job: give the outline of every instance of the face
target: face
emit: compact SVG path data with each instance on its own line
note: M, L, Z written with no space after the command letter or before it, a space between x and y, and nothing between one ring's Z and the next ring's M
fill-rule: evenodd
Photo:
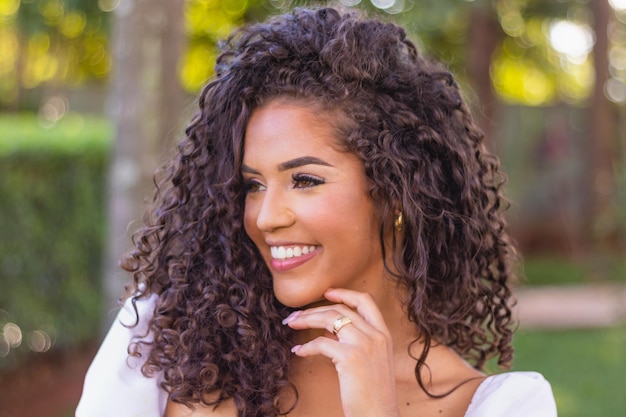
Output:
M242 174L247 185L244 218L246 232L258 248L272 274L275 295L282 304L292 307L303 307L323 300L323 294L329 288L345 288L374 293L380 289L384 269L379 236L379 224L373 202L368 194L368 184L361 162L355 155L338 150L338 141L326 119L303 107L289 103L273 101L253 111L246 130Z

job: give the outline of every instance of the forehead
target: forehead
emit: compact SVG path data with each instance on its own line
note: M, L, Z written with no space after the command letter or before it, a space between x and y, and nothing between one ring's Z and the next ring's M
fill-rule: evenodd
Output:
M331 121L332 117L326 113L307 108L304 104L276 100L268 103L254 110L247 125L244 140L244 160L263 158L278 154L284 156L314 153L339 153L341 141L336 132Z

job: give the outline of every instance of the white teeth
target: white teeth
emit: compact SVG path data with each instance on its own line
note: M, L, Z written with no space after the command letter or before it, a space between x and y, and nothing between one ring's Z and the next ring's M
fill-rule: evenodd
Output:
M316 250L316 246L295 246L286 248L282 246L277 247L272 245L270 248L272 258L281 260L286 259L297 257L308 254Z

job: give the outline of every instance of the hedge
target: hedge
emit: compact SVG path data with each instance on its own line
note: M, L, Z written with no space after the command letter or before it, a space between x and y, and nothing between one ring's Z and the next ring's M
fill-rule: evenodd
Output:
M105 228L105 170L110 146L111 128L105 120L70 113L51 127L42 127L35 115L0 115L0 370L16 364L34 351L45 351L51 346L58 348L76 346L97 336L98 328L93 324L100 322L102 294L100 281ZM21 331L21 344L17 328Z

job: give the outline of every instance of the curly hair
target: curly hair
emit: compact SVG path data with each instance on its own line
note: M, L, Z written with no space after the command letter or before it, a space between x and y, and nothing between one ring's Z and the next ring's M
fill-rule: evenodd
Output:
M244 189L240 171L246 125L254 109L276 98L315 105L333 118L333 125L345 148L361 159L371 185L370 194L381 214L380 243L399 209L403 215L403 233L385 249L392 252L393 265L386 268L408 296L402 302L410 320L417 326L425 346L414 369L418 383L431 343L444 343L481 370L492 356L505 368L512 361L512 326L509 282L513 277L511 261L516 252L507 235L503 211L506 205L501 189L505 179L496 157L485 151L482 132L477 128L455 80L445 68L420 56L402 28L349 11L324 8L298 10L237 30L225 43L216 63L216 77L205 86L199 98L199 110L190 123L173 159L155 176L157 185L154 201L144 217L144 225L134 236L134 249L123 258L122 267L134 275L134 301L150 292L159 296L149 327L151 339L135 340L128 349L138 356L140 344L150 345L142 371L149 376L162 371L162 386L176 402L215 405L232 398L240 416L278 416L296 406L279 402L287 390L298 393L289 379L289 346L294 332L280 322L291 311L274 298L271 274L243 227Z

